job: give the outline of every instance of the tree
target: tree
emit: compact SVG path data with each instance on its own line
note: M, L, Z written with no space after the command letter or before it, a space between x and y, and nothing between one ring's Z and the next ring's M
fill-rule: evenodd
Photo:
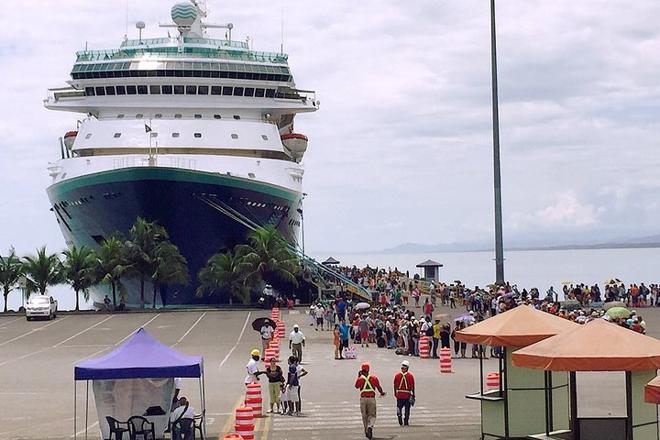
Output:
M162 304L166 304L165 294L162 290L163 286L176 284L185 285L189 284L189 275L186 258L180 252L177 246L168 241L162 241L157 245L155 253L155 269L152 275L153 299L153 308L156 308L156 294L160 291Z
M130 240L126 242L126 257L131 262L132 270L138 277L140 282L140 300L141 308L144 308L145 302L145 283L152 275L156 270L156 251L160 242L168 240L169 237L165 228L153 222L149 222L139 216L130 231Z
M234 252L242 257L242 267L245 272L245 279L244 283L248 286L252 286L262 281L272 284L278 280L298 286L298 282L295 275L299 266L298 258L289 250L286 242L274 226L268 225L252 232L249 237L247 245L237 245Z
M230 251L216 254L209 258L206 264L198 273L198 280L200 284L195 293L199 298L205 294L213 294L217 292L223 293L227 293L230 304L234 296L243 303L247 303L249 299L249 289L244 282L245 280L245 267L242 256Z
M28 295L34 292L38 292L42 295L46 295L46 291L49 286L58 284L63 281L62 272L62 265L57 254L47 254L46 245L37 250L36 255L27 256L23 258L23 269L26 279L26 293Z
M0 285L2 285L4 301L4 312L7 312L8 308L8 295L17 285L22 274L22 265L19 257L17 257L14 249L10 248L9 253L10 254L4 257L0 256Z
M90 300L89 289L95 282L95 273L94 275L96 256L92 250L84 246L78 247L74 246L62 252L65 257L63 264L63 278L68 281L74 291L76 298L76 303L75 310L79 311L79 300L80 292L82 292L86 301Z
M117 306L117 302L116 293L121 281L122 276L128 271L130 267L125 257L125 243L119 235L114 235L104 240L96 253L96 257L94 267L95 281L108 283L111 287L114 308Z

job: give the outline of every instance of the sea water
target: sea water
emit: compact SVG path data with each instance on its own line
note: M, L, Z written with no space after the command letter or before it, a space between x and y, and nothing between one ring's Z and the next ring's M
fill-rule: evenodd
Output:
M505 279L513 284L518 284L519 289L537 287L543 295L551 285L561 295L562 282L575 283L598 284L602 287L606 280L613 278L619 278L627 284L644 282L646 284L660 283L660 248L636 248L630 249L549 250L505 251ZM414 266L430 258L444 265L440 271L440 280L449 283L459 280L469 287L478 286L482 287L494 282L495 276L494 251L486 252L450 252L391 254L385 253L337 253L332 255L344 265L363 267L367 265L382 268L398 269L403 272L409 271L411 275L422 272ZM69 310L75 308L75 297L69 286L56 286L49 288L49 293L59 300L59 310ZM9 295L9 308L16 310L22 304L21 291L15 290ZM329 255L312 254L319 261L325 260ZM90 305L81 300L81 309L90 308Z

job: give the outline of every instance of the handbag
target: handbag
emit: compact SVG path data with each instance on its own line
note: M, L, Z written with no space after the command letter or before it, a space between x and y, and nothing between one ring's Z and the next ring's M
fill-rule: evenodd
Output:
M414 406L415 402L415 397L416 396L412 395L409 398L409 402L411 407Z

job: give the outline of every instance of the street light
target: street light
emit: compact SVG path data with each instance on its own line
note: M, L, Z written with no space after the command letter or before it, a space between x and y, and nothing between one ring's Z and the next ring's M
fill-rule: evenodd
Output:
M494 176L494 201L495 223L495 232L496 276L495 284L500 285L504 285L504 260L503 249L502 216L501 181L500 158L499 129L498 93L497 78L497 61L496 38L495 11L495 0L490 0L491 30L491 62L492 84L492 108L493 130L493 154Z

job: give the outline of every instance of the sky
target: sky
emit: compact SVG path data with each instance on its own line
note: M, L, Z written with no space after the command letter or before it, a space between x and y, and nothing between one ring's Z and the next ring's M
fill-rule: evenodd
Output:
M305 241L308 252L354 252L384 249L408 242L428 244L473 242L488 243L493 241L492 147L489 8L487 0L339 1L330 2L238 0L207 0L210 22L234 23L234 39L252 38L255 50L279 51L283 15L284 47L298 88L316 91L321 103L319 112L296 116L296 131L309 135L309 148L305 157ZM660 80L660 3L656 0L510 0L497 2L497 23L503 203L505 242L557 243L614 240L660 234ZM1 89L0 106L0 180L3 196L0 205L0 251L12 245L23 254L45 244L54 251L65 247L44 190L50 182L46 166L59 157L58 137L75 127L76 115L45 110L42 103L49 87L65 86L78 49L118 48L124 34L136 38L135 21L146 22L145 38L165 35L156 24L169 22L169 9L175 2L124 0L94 2L86 0L25 0L6 7L0 38Z

